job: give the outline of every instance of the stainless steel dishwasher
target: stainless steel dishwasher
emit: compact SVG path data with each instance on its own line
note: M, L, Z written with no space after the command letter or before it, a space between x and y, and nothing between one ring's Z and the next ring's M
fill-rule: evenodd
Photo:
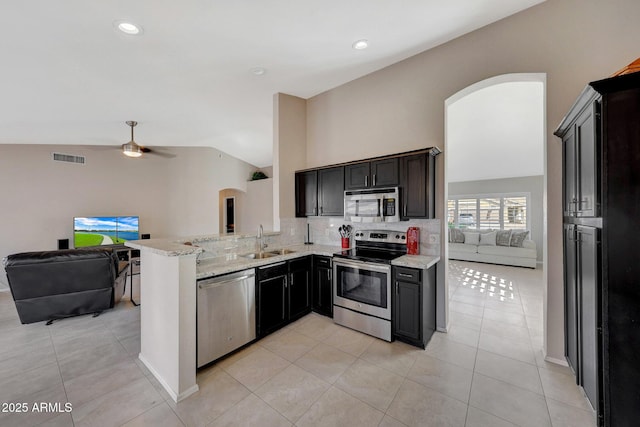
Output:
M197 366L200 367L217 359L251 341L256 338L255 303L255 269L249 269L240 272L198 280L197 285Z

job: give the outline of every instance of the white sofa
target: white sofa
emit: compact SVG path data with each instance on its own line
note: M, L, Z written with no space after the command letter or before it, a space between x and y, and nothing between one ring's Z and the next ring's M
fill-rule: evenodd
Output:
M449 242L448 259L459 260L498 264L523 267L536 268L537 258L536 243L531 240L524 240L521 247L484 245L480 244L455 243Z

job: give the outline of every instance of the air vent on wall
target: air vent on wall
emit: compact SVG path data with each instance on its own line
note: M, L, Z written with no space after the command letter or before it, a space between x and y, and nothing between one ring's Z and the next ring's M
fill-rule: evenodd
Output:
M57 161L72 163L85 165L85 157L83 156L79 156L60 153L55 153L54 151L53 156L53 161Z

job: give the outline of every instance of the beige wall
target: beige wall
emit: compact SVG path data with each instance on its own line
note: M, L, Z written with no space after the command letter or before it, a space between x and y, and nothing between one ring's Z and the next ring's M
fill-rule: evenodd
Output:
M264 231L273 231L274 227L273 214L273 178L258 180L247 182L247 191L245 199L245 206L240 215L242 226L238 230L245 233L256 233L259 225L263 226Z
M0 258L12 253L27 251L57 249L57 239L68 238L73 245L73 216L116 215L139 215L141 232L151 234L152 238L218 233L218 191L230 187L246 190L246 183L255 167L210 148L171 148L177 156L171 159L150 155L137 159L125 158L118 149L99 147L32 145L0 145ZM85 166L51 161L52 151L86 156ZM0 275L0 282L6 282L4 275Z
M294 171L305 168L306 158L306 137L307 101L301 98L279 93L274 95L274 132L273 155L273 174L274 182L273 186L275 230L280 230L279 218L293 218L295 214L295 200L294 196L295 188Z
M563 348L561 188L561 153L559 141L551 134L587 82L608 76L639 56L640 27L636 22L640 12L640 2L636 0L549 0L539 5L416 56L317 96L307 101L307 167L317 166L431 146L444 147L444 101L463 88L490 77L508 73L547 73L546 153L547 182L546 195L547 230L548 238L546 273L548 280L546 349L550 357L563 360ZM437 157L438 179L438 218L443 218L445 146L444 154Z

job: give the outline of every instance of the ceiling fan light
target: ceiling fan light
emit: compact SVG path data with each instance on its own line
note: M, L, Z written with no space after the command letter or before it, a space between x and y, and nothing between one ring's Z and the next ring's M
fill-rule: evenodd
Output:
M134 140L122 145L123 149L123 154L124 154L129 157L139 157L142 155L142 151L139 145L134 142Z

